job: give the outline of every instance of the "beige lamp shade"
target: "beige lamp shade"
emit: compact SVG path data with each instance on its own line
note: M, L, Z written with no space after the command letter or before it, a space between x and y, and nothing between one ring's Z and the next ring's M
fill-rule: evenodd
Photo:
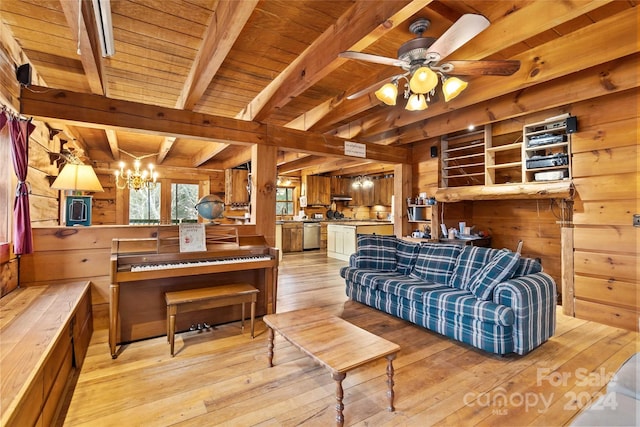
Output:
M437 86L438 82L438 77L436 73L427 67L419 67L415 72L411 78L409 82L409 87L413 93L424 94L429 92Z
M468 83L456 77L450 77L445 80L442 86L443 94L444 92L445 101L447 102L457 96L467 87Z
M66 164L56 179L51 186L51 188L61 190L87 191L94 192L103 192L104 190L99 181L93 169L90 165L79 164Z
M381 101L390 106L396 105L396 101L398 92L397 84L391 83L387 83L375 92L375 96Z
M419 111L427 109L427 104L425 98L423 94L412 94L409 99L405 107L406 110L413 111Z

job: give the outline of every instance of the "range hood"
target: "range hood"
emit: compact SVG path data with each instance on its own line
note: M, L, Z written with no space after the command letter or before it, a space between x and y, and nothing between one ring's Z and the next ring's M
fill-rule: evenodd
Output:
M352 197L348 195L341 195L337 194L335 195L331 195L331 200L334 201L351 201L352 199Z

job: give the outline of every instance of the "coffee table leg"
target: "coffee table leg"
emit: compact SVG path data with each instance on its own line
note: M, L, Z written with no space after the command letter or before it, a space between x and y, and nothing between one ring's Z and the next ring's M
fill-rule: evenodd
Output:
M395 411L394 404L393 405L394 399L394 392L393 390L394 382L393 378L394 374L394 370L392 362L396 357L396 353L386 356L388 361L387 370L387 380L388 388L387 395L389 399L389 404L388 411L393 412Z
M342 382L346 376L346 373L332 372L332 377L336 382L336 424L338 427L342 427L344 423L344 418L343 411L344 407L343 402L343 391Z
M268 365L269 367L273 367L274 341L274 332L272 328L268 326Z

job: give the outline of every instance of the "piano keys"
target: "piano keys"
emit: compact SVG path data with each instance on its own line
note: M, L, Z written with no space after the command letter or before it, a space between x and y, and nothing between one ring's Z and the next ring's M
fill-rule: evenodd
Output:
M155 239L114 239L112 244L109 316L109 343L112 359L117 357L117 345L133 341L159 336L166 334L166 303L164 297L165 292L236 283L249 283L259 290L256 306L256 317L275 312L277 284L278 250L267 245L263 235L238 236L236 229L221 226L207 227L207 252L179 252L176 226L161 226ZM230 306L212 310L186 313L177 320L176 331L187 331L192 324L203 323L218 324L241 320L240 306Z

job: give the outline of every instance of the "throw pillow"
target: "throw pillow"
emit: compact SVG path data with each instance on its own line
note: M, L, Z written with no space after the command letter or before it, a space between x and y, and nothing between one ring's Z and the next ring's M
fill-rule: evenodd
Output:
M534 259L530 258L521 257L519 260L518 265L513 277L518 277L536 273L543 271L542 265Z
M405 275L409 275L416 261L418 253L420 249L420 243L409 242L399 239L396 248L396 271L400 274Z
M357 240L356 267L383 271L394 271L396 268L396 248L397 240L395 236L365 235L358 235Z
M450 278L458 257L461 251L461 247L453 244L426 244L421 247L414 267L410 276L424 280L428 282L446 285L449 283Z
M518 265L520 254L516 252L512 252L506 249L502 249L487 264L472 277L469 285L469 289L479 300L491 300L493 295L494 288L500 283L513 277Z
M449 286L460 289L469 290L469 285L474 275L486 265L496 254L499 250L490 248L474 246L464 246L464 247L459 257L450 280Z

